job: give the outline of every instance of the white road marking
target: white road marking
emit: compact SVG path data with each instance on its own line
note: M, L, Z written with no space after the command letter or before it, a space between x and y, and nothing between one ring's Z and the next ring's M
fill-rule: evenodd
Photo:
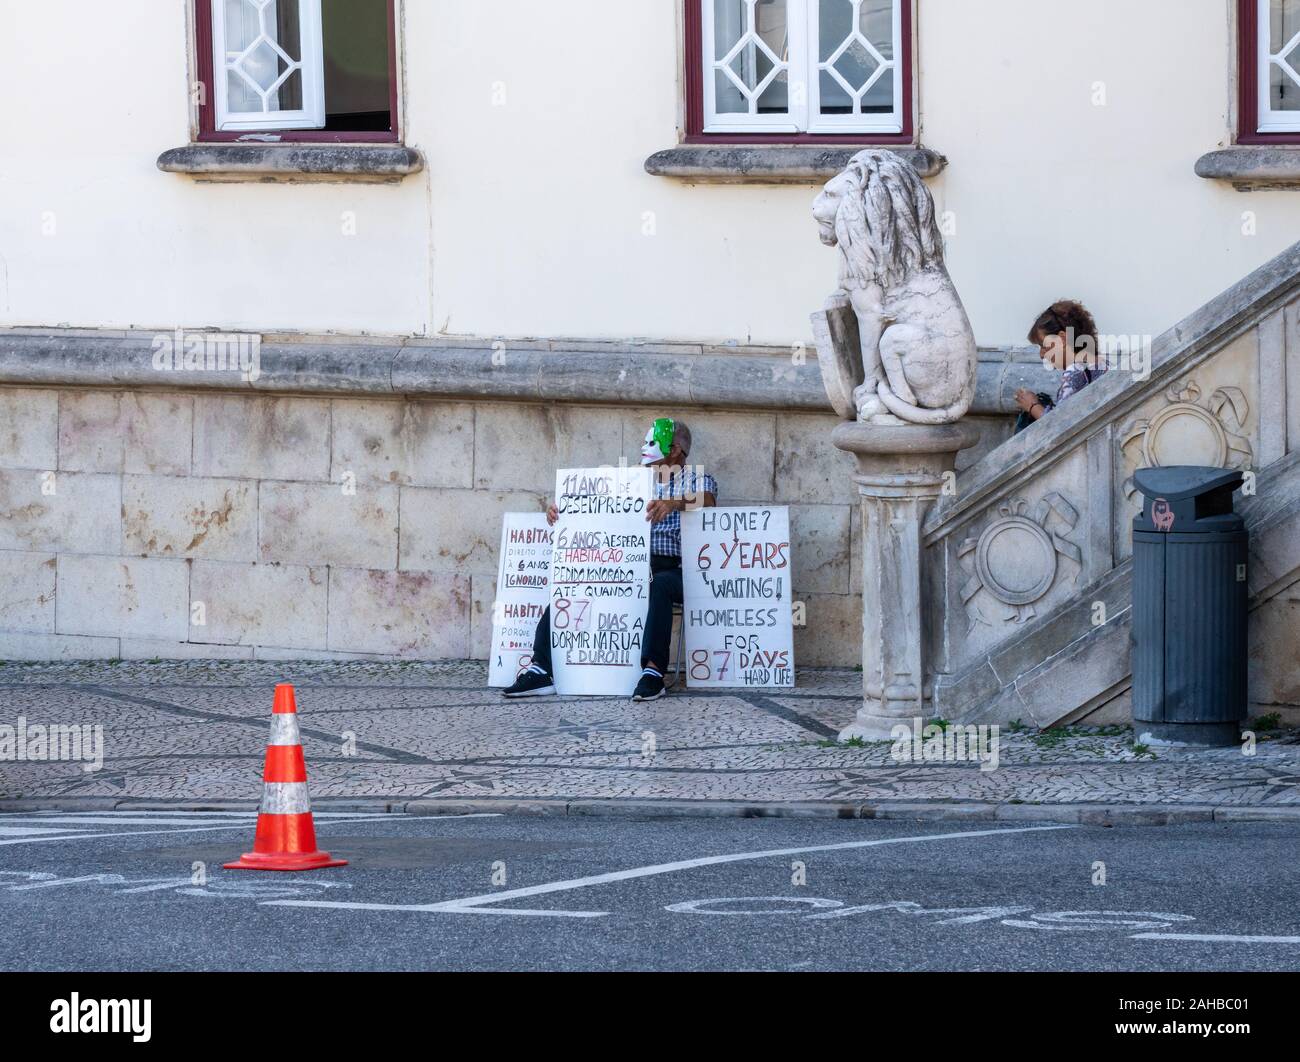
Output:
M71 840L96 840L110 838L239 830L249 830L253 824L251 815L237 822L210 824L182 828L172 827L161 829L112 832L96 832L83 830L73 833L34 837L18 837L0 840L0 846L44 843ZM461 815L421 816L432 820L472 818L500 817L500 813L477 813ZM331 817L329 823L370 822L377 818L373 815L365 815L355 818ZM377 817L385 819L410 821L411 816L391 812ZM112 820L106 820L104 825L112 825Z
M457 901L450 901L447 911L460 914L561 918L598 918L607 916L608 912L518 909L502 909L483 906L462 907L454 906ZM364 911L400 911L405 910L428 911L442 911L441 905L409 906L360 902L326 902L264 901L263 905L278 905L335 908Z
M280 896L300 895L313 889L352 889L351 883L318 879L308 880L294 879L256 882L236 876L235 880L215 880L197 888L192 876L161 878L127 878L117 873L95 874L63 878L41 871L0 871L0 890L15 892L71 886L99 886L116 895L133 895L169 891L179 894L206 897L242 899L264 899ZM18 878L23 884L9 884L4 878Z
M1300 936L1235 935L1221 934L1196 934L1156 933L1131 934L1131 939L1150 940L1175 940L1201 942L1230 943L1300 944Z
M862 914L888 911L914 916L946 914L956 916L936 921L934 925L967 925L987 921L1007 918L1012 915L1031 912L1033 908L1024 906L926 909L914 901L888 901L880 903L854 906L807 916L808 920L823 920L856 916Z
M19 844L33 844L72 840L94 840L127 837L238 830L248 831L252 823L238 823L226 825L209 825L197 827L113 832L91 832L83 831L78 833L29 838L0 839L0 847Z
M81 818L92 818L106 822L119 821L126 817L147 817L166 820L187 818L207 820L252 819L259 813L256 809L236 811L220 811L135 809L130 810L80 811L55 811L45 810L25 812L0 812L0 820L9 821L57 820L62 821L72 817ZM314 817L320 819L345 818L351 820L367 818L381 819L393 817L397 812L335 812L313 811Z
M1032 920L1004 919L1003 924L1016 928L1061 931L1098 931L1112 928L1163 929L1176 922L1187 922L1195 920L1194 916L1167 912L1087 911L1051 912L1035 915Z
M816 846L807 846L705 857L637 868L429 904L378 904L288 900L266 901L267 905L363 910L452 913L484 913L484 905L501 903L513 899L542 895L722 864L819 852L843 851L889 845L998 836L1078 828L1072 825L1043 826L886 838ZM579 917L604 917L608 912L503 911L491 913L516 913L526 916Z
M406 813L384 812L322 812L314 811L313 816L317 819L347 819L354 821L361 819L385 819L399 817L410 817ZM453 818L502 817L502 813L475 813L471 814L440 816L424 816L431 818L438 818L442 817Z
M777 903L809 906L816 909L841 908L844 902L832 899L813 897L798 897L766 896L762 897L730 897L708 898L686 901L665 906L665 910L674 913L681 913L728 916L775 915L807 915L796 908L753 910L714 909L711 905L737 903Z
M161 821L177 821L183 818L188 819L232 821L236 818L246 819L251 815L255 816L257 812L224 813L202 812L171 813L146 811L122 812L54 812L32 811L33 812L0 813L0 821L7 823L55 822L67 819L88 819L104 823L109 823L127 818L149 818Z
M65 829L58 827L28 827L0 825L0 837L7 836L26 836L45 835L64 832L71 833L84 832L76 829Z
M119 894L126 895L178 889L184 887L192 886L194 882L191 877L187 876L182 878L165 880L161 882L119 890Z
M78 877L47 879L21 885L10 886L8 890L14 892L90 883L103 884L113 884L122 882L121 876L116 874L92 874Z
M196 825L211 823L215 825L228 825L233 820L225 819L216 819L206 815L197 815L190 819L180 820L145 817L98 818L86 816L72 816L55 819L45 820L58 825L110 827L129 825L169 826L181 821ZM240 820L242 822L252 821L251 818ZM4 830L7 826L0 826Z

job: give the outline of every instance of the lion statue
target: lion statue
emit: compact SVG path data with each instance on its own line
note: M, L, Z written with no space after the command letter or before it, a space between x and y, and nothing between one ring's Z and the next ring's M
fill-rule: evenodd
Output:
M957 422L969 409L974 393L978 351L969 320L945 266L942 241L931 194L912 165L893 152L869 149L856 154L843 172L827 183L812 209L824 244L839 248L840 288L827 302L818 336L823 373L833 403L842 415L871 423L936 425ZM823 324L838 311L846 318L850 309L858 328L855 342L850 322L838 329Z

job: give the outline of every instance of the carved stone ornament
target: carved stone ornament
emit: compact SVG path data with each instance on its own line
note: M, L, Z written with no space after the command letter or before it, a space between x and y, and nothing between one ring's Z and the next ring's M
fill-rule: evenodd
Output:
M1200 401L1202 390L1194 381L1189 379L1182 386L1174 385L1165 392L1169 404L1149 420L1138 421L1129 427L1121 441L1123 450L1140 450L1137 467L1155 467L1175 465L1196 465L1227 468L1248 468L1253 459L1253 449L1243 433L1250 407L1244 393L1237 387L1221 387L1215 390L1204 403ZM1125 497L1131 497L1137 489L1130 477L1124 484Z
M856 330L842 320L830 327L814 319L821 370L833 407L845 418L876 424L942 425L956 422L968 411L974 396L978 351L968 317L945 266L943 244L932 196L913 166L888 150L867 150L856 154L842 173L828 182L813 207L822 242L839 250L839 289L828 298L824 314L841 316L851 311Z
M1028 501L1022 498L998 507L999 518L987 526L979 536L966 539L959 545L958 554L968 578L959 591L970 621L968 634L979 624L992 625L979 607L977 598L981 591L1008 608L1001 617L1002 621L1023 622L1036 615L1032 604L1044 597L1055 583L1061 555L1077 564L1075 582L1082 567L1081 547L1066 537L1078 524L1078 510L1057 492L1048 494L1031 509ZM1055 521L1063 530L1051 530Z

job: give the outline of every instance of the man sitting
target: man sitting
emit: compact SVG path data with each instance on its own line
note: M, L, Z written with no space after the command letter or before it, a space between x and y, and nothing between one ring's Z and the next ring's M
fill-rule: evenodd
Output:
M644 670L633 695L635 701L655 700L664 694L664 674L669 655L674 605L684 602L681 560L681 512L688 508L712 507L718 503L716 479L697 468L684 465L691 449L691 431L685 423L661 417L650 427L642 451L642 464L654 468L653 499L647 507L647 518L651 523L651 580L641 663ZM556 694L552 671L549 607L539 622L535 636L532 663L504 693L506 698L523 698ZM547 520L554 526L559 516L554 503L548 509Z

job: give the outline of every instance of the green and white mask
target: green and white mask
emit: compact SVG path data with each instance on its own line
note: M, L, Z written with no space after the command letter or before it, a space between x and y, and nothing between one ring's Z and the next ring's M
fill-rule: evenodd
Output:
M666 459L671 451L675 434L675 422L668 418L656 419L646 435L641 455L643 465L647 466Z

